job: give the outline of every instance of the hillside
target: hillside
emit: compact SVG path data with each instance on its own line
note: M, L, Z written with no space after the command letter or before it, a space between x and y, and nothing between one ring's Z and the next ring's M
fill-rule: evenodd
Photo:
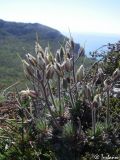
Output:
M18 58L18 54L22 57L24 58L24 55L29 52L33 54L34 54L34 45L37 31L40 43L43 47L43 48L49 44L47 43L49 43L52 50L55 51L60 47L60 45L66 37L63 35L58 31L49 27L37 23L31 24L33 23L23 23L9 22L2 20L0 20L0 89L1 89L11 84L17 80L21 77L22 77L22 68L20 59Z

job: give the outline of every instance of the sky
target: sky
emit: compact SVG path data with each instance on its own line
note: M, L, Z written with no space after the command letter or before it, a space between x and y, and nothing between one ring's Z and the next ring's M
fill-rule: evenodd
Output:
M11 21L21 22L40 23L49 26L58 30L62 32L68 32L68 28L69 28L71 32L99 33L109 33L120 34L120 0L0 0L0 19Z

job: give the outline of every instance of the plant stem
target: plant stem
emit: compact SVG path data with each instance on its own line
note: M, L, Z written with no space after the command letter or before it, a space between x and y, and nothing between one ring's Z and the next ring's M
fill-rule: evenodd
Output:
M55 103L51 89L49 81L48 82L48 86L51 98L53 104L57 112L57 108L55 104Z
M76 101L78 98L78 94L76 81L75 74L75 63L74 50L72 49L73 60L72 58L73 62L73 81L75 85L75 89L76 93L75 92L76 97L75 95Z
M69 85L69 93L71 102L73 109L75 107L73 98L70 87Z
M94 108L94 136L96 132L96 108Z
M22 117L22 134L21 132L22 136L21 134L22 138L22 154L24 157L24 118L23 107L21 110L22 115L21 119Z
M62 110L61 107L61 100L60 87L60 76L58 74L58 92L59 104L59 114L61 115Z
M74 55L74 51L72 49L72 53L73 59L72 58L73 62L73 80L75 84L75 68Z
M107 109L106 118L106 122L108 124L106 124L108 128L109 124L110 114L110 107L109 102L110 104L110 100L109 89L107 92Z
M47 98L46 91L43 83L41 81L41 85L43 89L45 99L46 103L46 104L51 115L54 123L55 123L55 124L58 129L59 126L56 120L52 111L50 107L49 102Z
M95 135L95 128L96 120L95 115L96 117L96 112L95 108L92 108L92 127L94 137Z

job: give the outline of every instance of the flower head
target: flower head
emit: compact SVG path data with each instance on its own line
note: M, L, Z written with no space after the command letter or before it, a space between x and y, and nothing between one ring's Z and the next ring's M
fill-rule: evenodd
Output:
M84 70L84 66L82 64L78 69L76 73L77 82L81 81L82 80L83 80L85 74Z

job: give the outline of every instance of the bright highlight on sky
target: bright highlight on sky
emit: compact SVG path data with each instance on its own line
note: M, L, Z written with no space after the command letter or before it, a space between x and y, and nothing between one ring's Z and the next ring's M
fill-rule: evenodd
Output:
M11 21L23 22L40 23L51 27L57 29L62 32L68 32L68 28L70 28L71 32L88 32L107 33L111 33L120 34L120 0L0 0L0 19Z

